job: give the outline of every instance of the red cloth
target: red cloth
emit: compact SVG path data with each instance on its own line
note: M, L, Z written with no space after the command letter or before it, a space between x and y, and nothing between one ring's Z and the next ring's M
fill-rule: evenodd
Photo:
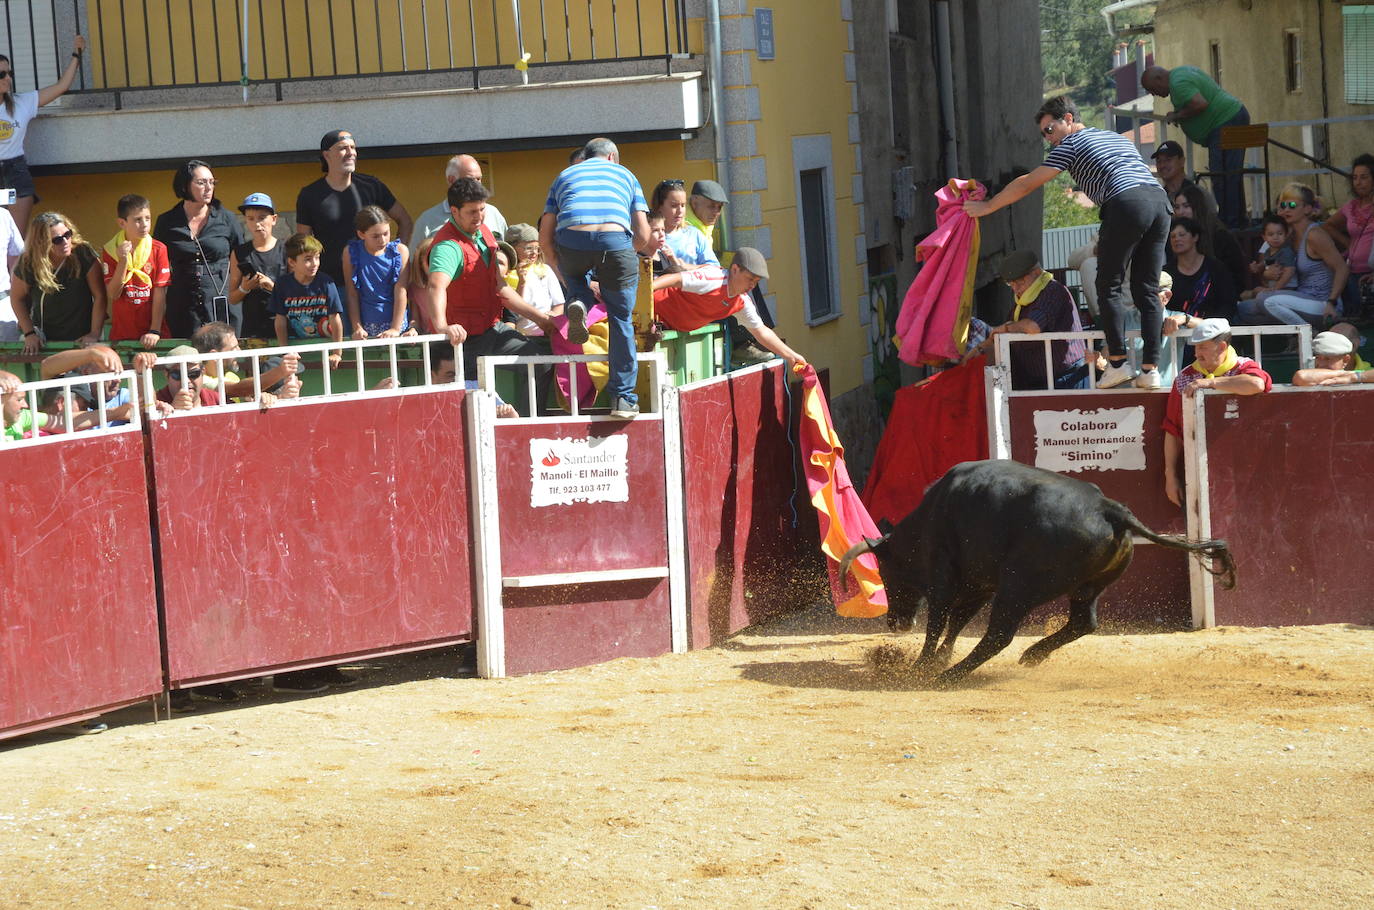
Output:
M862 499L873 519L897 523L918 507L928 486L956 464L989 458L984 375L985 358L977 357L963 365L948 369L921 383L898 390Z
M596 349L588 351L583 345L573 344L566 339L568 318L564 315L550 317L558 331L549 336L551 352L556 355L581 355L585 353L605 353ZM576 367L579 408L589 407L595 402L598 392L587 363L577 363ZM565 399L570 400L571 384L569 365L559 365L554 368L558 389ZM590 327L606 319L605 305L599 301L586 312L585 325Z
M985 188L973 180L954 179L935 194L938 203L936 215L937 229L916 246L916 259L925 263L906 293L896 324L896 341L900 358L909 364L942 363L962 356L972 305L973 286L980 242L977 220L964 213L962 206L966 200L982 200L986 194Z
M799 431L805 477L811 501L817 512L822 550L828 558L827 567L837 612L845 616L870 618L887 612L887 599L878 570L877 559L871 553L862 555L853 563L851 572L844 578L838 576L838 564L849 548L864 538L877 538L881 535L853 487L843 459L843 447L835 433L825 398L813 366L804 365L799 369L803 379L802 410Z

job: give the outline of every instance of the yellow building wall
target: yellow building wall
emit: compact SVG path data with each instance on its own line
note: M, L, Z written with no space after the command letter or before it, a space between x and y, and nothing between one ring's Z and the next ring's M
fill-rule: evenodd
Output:
M253 80L295 77L433 70L514 64L519 57L520 38L533 63L664 55L677 49L678 36L670 4L578 0L567 5L567 20L561 3L522 2L519 34L510 0L379 0L375 3L350 0L291 0L263 3L248 3L248 76ZM179 0L151 5L145 20L143 4L121 0L90 0L88 8L94 88L238 82L241 72L242 0ZM547 17L540 22L541 4Z
M36 179L40 202L34 211L59 210L75 222L85 238L98 246L115 233L115 202L126 193L138 193L150 199L155 217L177 203L171 188L172 172L162 170L45 177ZM567 148L478 155L487 162L484 178L494 195L492 200L511 224L523 221L534 224L542 212L550 184L567 163ZM294 212L298 190L322 175L317 163L216 168L217 196L227 208L235 209L248 193L264 192L272 197L280 212ZM443 199L446 187L444 172L449 156L434 156L367 160L364 147L358 170L381 178L414 217ZM647 199L654 185L663 178L682 178L688 183L713 176L710 162L685 160L682 141L626 144L621 149L623 163L639 176Z
M840 19L840 3L829 0L809 0L785 4L761 2L774 10L776 60L752 60L752 77L759 90L759 106L762 116L755 132L759 155L766 160L767 188L759 194L763 226L771 228L774 253L767 290L776 296L778 330L791 346L819 366L830 368L832 394L837 395L863 384L862 360L867 351L867 329L860 324L859 299L866 290L866 270L856 262L854 236L863 229L852 191L857 146L849 144L848 120L851 109L850 83L845 79L844 56L848 49L846 23ZM807 327L803 291L805 273L801 259L792 142L795 137L823 134L831 136L834 230L837 239L840 317L812 327Z
M1344 48L1341 6L1297 0L1266 0L1242 5L1241 0L1167 0L1158 5L1155 17L1155 62L1162 66L1194 65L1210 73L1211 44L1217 42L1221 60L1221 85L1246 105L1253 123L1302 120L1374 114L1373 106L1347 104L1344 99ZM1373 121L1329 125L1331 163L1346 169L1356 154L1372 150ZM1349 184L1342 178L1330 174L1272 180L1275 195L1284 181L1294 179L1314 185L1328 207L1343 204L1349 197ZM1301 32L1302 86L1295 92L1287 91L1284 36L1292 28ZM1270 154L1271 169L1277 171L1313 168L1313 164L1275 147ZM1298 148L1305 147L1300 127L1277 127L1270 133L1275 139ZM1206 169L1206 149L1196 149L1195 167ZM1172 109L1167 99L1156 99L1155 112L1163 114ZM1321 76L1325 56L1326 94L1324 113ZM1179 132L1171 128L1171 136L1179 138Z

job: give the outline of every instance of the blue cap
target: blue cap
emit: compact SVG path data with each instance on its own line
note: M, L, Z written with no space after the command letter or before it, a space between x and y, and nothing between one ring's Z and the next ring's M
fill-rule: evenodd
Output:
M244 199L242 204L238 208L241 213L247 208L252 207L265 208L275 214L275 208L272 200L270 196L264 193L251 193Z

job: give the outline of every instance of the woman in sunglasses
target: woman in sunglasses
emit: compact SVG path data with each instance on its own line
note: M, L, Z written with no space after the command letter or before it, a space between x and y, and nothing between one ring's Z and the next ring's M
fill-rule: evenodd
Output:
M1318 206L1317 199L1311 187L1300 183L1290 183L1281 190L1277 206L1279 216L1287 223L1289 230L1287 242L1297 253L1296 277L1298 286L1264 298L1263 307L1271 319L1283 324L1329 326L1340 320L1337 304L1348 280L1349 266L1332 237L1313 220L1313 215Z
M74 224L59 212L43 212L30 223L24 251L14 268L11 290L11 300L26 354L37 353L47 341L75 341L84 346L99 340L106 319L107 301L103 275L96 251L83 240Z
M28 123L38 113L38 108L54 101L70 89L77 73L86 44L84 37L77 35L74 40L72 53L59 80L54 84L35 91L16 93L16 76L13 63L8 57L0 55L0 123L0 193L6 190L14 192L14 202L8 203L0 197L0 204L7 204L11 215L21 231L25 230L33 207L39 199L24 156L24 142Z
M664 221L665 241L660 251L669 272L685 271L705 265L719 266L719 261L711 246L710 240L704 233L689 225L685 220L688 202L684 181L679 179L662 180L654 189L650 202L651 211L662 216Z

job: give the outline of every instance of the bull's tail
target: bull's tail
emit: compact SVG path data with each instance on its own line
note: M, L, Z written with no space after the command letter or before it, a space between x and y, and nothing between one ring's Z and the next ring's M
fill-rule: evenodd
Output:
M867 539L863 539L860 543L853 545L843 556L840 561L838 574L841 580L845 578L853 561L863 554L872 552L873 542Z
M1157 544L1170 548L1183 550L1196 554L1206 571L1219 578L1219 583L1226 589L1234 589L1236 582L1236 570L1234 561L1226 541L1215 539L1192 541L1181 535L1170 535L1158 534L1147 527L1123 505L1120 510L1120 522L1123 528L1131 531Z

